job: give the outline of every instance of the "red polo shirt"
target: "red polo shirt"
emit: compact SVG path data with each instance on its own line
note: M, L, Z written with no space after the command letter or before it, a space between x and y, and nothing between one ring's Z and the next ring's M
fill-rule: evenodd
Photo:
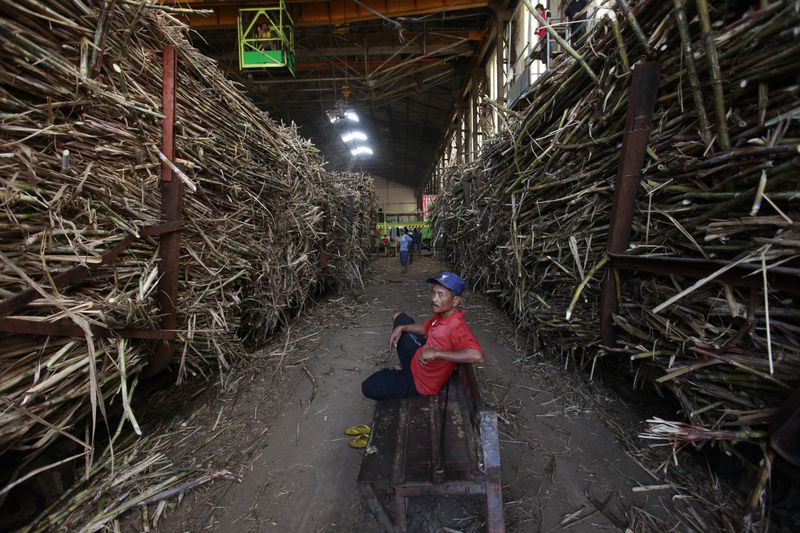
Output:
M440 359L429 361L423 366L419 360L419 352L423 349L431 349L445 351L455 351L467 348L477 349L483 353L482 348L472 334L464 319L464 310L460 310L442 319L438 313L425 323L426 339L426 344L417 350L411 362L411 369L417 391L423 395L432 395L437 394L448 379L455 367L456 363Z

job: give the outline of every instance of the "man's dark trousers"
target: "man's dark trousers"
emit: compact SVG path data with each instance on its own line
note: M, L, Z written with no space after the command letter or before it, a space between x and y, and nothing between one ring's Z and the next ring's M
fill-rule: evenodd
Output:
M373 374L362 383L362 393L368 398L377 400L415 396L419 394L415 387L410 367L411 361L418 348L425 344L426 338L410 333L403 333L400 337L397 344L397 353L402 369L398 370L392 369L383 369ZM413 324L414 320L404 313L400 313L394 320L393 329L401 325Z

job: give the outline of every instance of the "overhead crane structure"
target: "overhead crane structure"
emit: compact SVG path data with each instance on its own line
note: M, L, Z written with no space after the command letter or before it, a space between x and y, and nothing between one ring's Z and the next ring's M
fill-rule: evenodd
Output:
M277 119L297 124L301 135L310 138L321 151L332 169L362 170L417 191L430 172L436 158L436 148L454 110L454 100L462 91L477 52L483 48L496 7L504 2L444 0L383 1L367 0L304 1L284 0L287 14L294 23L294 77L285 69L240 69L240 53L235 45L237 13L244 9L260 9L278 2L189 0L178 4L183 8L188 7L199 12L182 15L199 36L193 43L205 53L216 59L229 76L243 84L254 102ZM356 159L326 118L326 111L344 102L363 119L360 124L375 149L375 157Z
M383 157L358 167L414 188L418 203L424 194L436 194L443 186L447 168L455 162L467 162L476 158L482 144L502 124L496 108L512 103L542 72L529 72L527 65L533 61L531 51L537 44L536 21L531 18L522 2L495 0L484 2L449 0L352 0L318 1L284 0L297 30L295 80L272 72L264 74L252 73L240 79L248 88L254 100L277 117L298 123L303 134L312 138L335 168L353 168L349 152L337 144L335 135L323 131L325 123L319 119L320 108L331 107L345 99L360 107L369 121L380 122L385 131L373 136L387 139L379 151ZM209 51L223 65L233 65L230 49L225 47L225 29L233 24L236 10L258 2L206 0L190 0L183 5L212 12L208 15L187 15L187 22L207 40ZM422 135L408 135L409 127L391 122L406 119L421 127ZM565 1L548 1L547 6L556 14L565 6Z
M487 7L486 1L431 0L399 0L365 1L343 0L325 1L283 0L287 5L289 13L294 20L296 27L338 25L377 20L382 17L390 18L411 17L453 11L460 11ZM243 0L228 2L221 0L184 0L179 4L195 9L213 10L213 14L193 14L188 17L187 21L192 28L199 30L236 28L239 9L267 5L268 1L255 2Z

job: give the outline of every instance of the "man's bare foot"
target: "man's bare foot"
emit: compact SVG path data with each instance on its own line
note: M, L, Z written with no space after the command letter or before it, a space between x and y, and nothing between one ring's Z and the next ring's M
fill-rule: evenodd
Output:
M396 309L394 309L392 313L392 322L394 322L399 314L401 313Z

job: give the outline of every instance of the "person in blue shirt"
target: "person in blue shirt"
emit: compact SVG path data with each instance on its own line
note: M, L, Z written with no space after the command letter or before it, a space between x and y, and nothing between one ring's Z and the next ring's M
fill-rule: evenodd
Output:
M399 240L399 248L400 262L403 269L403 273L407 273L408 269L409 259L409 251L411 244L413 240L408 234L408 230L404 229L403 233Z

